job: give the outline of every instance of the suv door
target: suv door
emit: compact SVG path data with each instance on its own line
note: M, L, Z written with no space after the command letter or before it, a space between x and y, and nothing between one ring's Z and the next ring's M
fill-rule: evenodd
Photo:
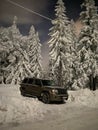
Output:
M32 87L34 80L33 78L29 78L28 81L28 83L26 85L26 92L30 95L34 95L31 93L35 90L32 90L35 88Z
M28 78L26 78L22 81L21 85L20 90L21 88L21 92L26 93L27 93L27 90Z
M33 90L36 96L40 96L42 89L42 83L40 79L35 79L33 83L32 89L33 87L32 91Z

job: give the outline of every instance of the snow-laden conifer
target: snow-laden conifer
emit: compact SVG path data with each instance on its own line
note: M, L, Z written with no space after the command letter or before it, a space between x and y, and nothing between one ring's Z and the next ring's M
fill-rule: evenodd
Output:
M36 32L34 26L32 25L30 29L29 35L28 38L28 54L30 62L31 67L31 71L32 71L34 77L40 78L42 75L42 70L41 59L42 61L41 52L41 45L39 37L38 32Z
M98 74L98 63L97 59L98 57L97 53L98 43L98 21L97 6L96 8L94 0L85 0L83 4L81 5L86 9L79 15L81 15L81 19L84 25L83 28L80 33L78 41L78 54L80 63L79 68L79 70L78 85L82 87L86 87L87 83L92 84L92 80L94 80L94 79Z
M9 28L9 36L12 46L13 47L9 48L9 53L8 58L9 64L5 69L6 72L7 70L8 76L6 78L6 83L19 83L24 77L28 76L32 76L32 73L30 69L31 69L29 62L29 58L27 53L26 50L23 49L21 45L22 39L21 41L22 35L20 33L18 28L17 27L16 20L17 22L17 17L14 17L13 25L10 27Z
M1 27L0 30L0 76L1 80L0 81L1 83L5 83L6 76L9 74L5 71L5 66L6 68L9 64L8 58L9 52L9 48L11 48L12 47L11 42L9 36L9 28L7 28Z
M68 85L72 80L73 75L72 72L73 61L74 51L74 42L72 33L71 28L71 24L66 15L66 10L64 4L65 3L61 0L58 0L55 9L56 15L55 13L56 18L53 20L52 21L53 26L50 30L50 34L49 34L51 38L50 38L49 42L50 54L49 52L50 58L50 74L51 78L55 80L58 85L63 86Z

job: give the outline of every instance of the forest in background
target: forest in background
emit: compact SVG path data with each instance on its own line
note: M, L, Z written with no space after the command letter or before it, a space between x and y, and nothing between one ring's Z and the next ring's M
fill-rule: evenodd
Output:
M63 1L62 0L58 0L56 5L55 8L55 19L50 22L52 22L52 26L50 29L50 39L48 43L49 47L49 69L47 73L49 78L54 80L59 86L64 86L67 88L75 89L80 88L90 87L90 89L95 89L96 87L97 80L98 74L98 17L97 8L95 5L95 1L93 0L84 0L83 4L81 6L83 9L80 15L81 22L83 23L83 27L80 32L79 36L76 36L75 28L74 23L72 20L70 21L66 14L66 8ZM17 25L17 18L15 15L13 22L12 26L11 26L7 28L1 27L0 30L0 83L10 84L11 83L16 84L20 83L23 78L26 77L32 77L41 78L45 77L44 73L44 69L42 66L41 45L40 40L38 34L33 25L31 27L28 36L22 36Z

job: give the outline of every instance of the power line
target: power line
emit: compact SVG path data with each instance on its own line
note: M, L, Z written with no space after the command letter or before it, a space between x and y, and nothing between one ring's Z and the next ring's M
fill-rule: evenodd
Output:
M22 8L27 11L34 14L39 16L50 21L52 20L52 19L41 14L34 11L23 6L17 3L10 0L7 0L8 2L18 7Z

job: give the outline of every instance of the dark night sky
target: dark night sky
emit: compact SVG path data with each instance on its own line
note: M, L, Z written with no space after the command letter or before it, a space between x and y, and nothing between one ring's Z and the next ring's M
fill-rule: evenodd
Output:
M28 12L25 10L14 5L13 5L6 0L0 0L0 26L4 26L6 27L11 25L13 20L13 17L16 16L18 17L18 26L20 30L23 35L28 35L29 30L31 25L33 24L38 32L42 43L46 41L49 37L48 35L49 31L49 28L52 26L51 21L47 20L29 12ZM55 14L54 10L57 0L11 0L15 2L16 2L21 5L32 10L44 15L52 19L54 19L54 14ZM77 26L80 26L80 24L77 24L78 18L79 18L79 14L81 10L81 8L80 6L83 1L84 0L63 0L65 4L67 13L67 15L69 18L70 19L74 19L74 22L75 20ZM98 4L98 0L96 0L97 5Z
M31 25L33 24L38 32L39 32L40 38L42 42L46 41L48 37L49 29L51 26L51 21L44 19L36 15L26 11L25 10L11 4L6 0L0 0L0 26L4 26L6 27L11 25L13 20L13 17L16 16L18 17L18 26L20 30L23 35L27 35ZM57 0L11 0L18 3L19 4L23 5L23 6L35 11L48 17L54 19L54 14L55 14L54 10ZM71 19L74 19L76 22L79 17L80 9L81 11L80 5L82 1L83 0L63 0L65 3L68 17Z
M49 35L49 28L52 26L51 21L45 19L31 13L25 10L14 5L13 5L6 0L0 0L0 26L2 26L6 27L11 26L13 21L13 17L16 16L18 17L18 19L17 23L21 33L24 35L28 35L29 30L31 25L34 25L36 29L39 33L40 39L42 44L43 44L42 48L43 64L45 64L47 67L48 61L49 60L47 60L49 56L48 57L49 52L48 47L46 43L49 38L48 33ZM45 16L50 17L48 18L54 19L55 13L54 11L57 0L11 0L15 2L16 2L21 5L34 11L44 15ZM81 25L79 19L79 15L81 11L81 9L80 5L82 4L83 0L63 0L65 4L67 13L67 17L68 15L69 19L73 19L75 22L76 28L78 33L79 29L80 31ZM98 0L96 0L96 5L98 5Z

